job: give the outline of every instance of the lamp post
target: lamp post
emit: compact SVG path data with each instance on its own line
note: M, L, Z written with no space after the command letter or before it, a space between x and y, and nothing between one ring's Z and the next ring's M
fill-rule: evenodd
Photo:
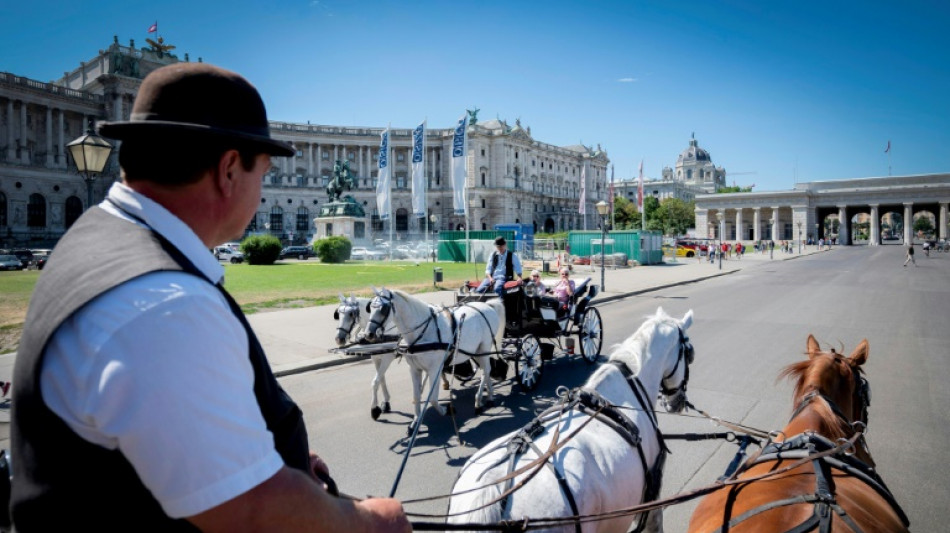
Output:
M434 226L438 230L438 215L434 214L429 215L429 220L431 224L430 228ZM429 255L432 261L435 262L436 255L435 250L437 246L437 240L433 245L429 251ZM429 248L428 243L428 238L429 230L426 233L427 244L427 248Z
M722 258L723 252L722 248L723 228L723 224L724 216L722 212L717 212L716 217L719 223L719 244L717 248L717 253L719 261L719 270L723 269L722 268Z
M800 256L802 252L802 221L798 221L797 224L799 232L799 248L798 252Z
M601 291L605 290L605 253L607 230L606 222L609 211L609 205L604 201L602 200L596 204L597 211L601 215L602 221L601 227L602 231L601 248Z
M774 240L775 230L774 232L776 220L774 217L769 219L770 227L770 239L769 243L770 255L770 260L773 259L774 251Z
M89 129L85 134L69 143L66 146L75 164L87 187L87 210L92 207L93 199L92 185L98 175L102 173L107 163L112 150L112 145Z

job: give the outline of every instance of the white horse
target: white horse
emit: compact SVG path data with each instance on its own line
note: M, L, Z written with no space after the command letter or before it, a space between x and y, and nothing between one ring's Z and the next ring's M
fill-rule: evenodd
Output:
M339 293L340 304L334 313L334 318L338 323L335 337L335 341L338 346L360 342L366 332L369 321L369 305L372 300L368 298L346 297ZM372 382L373 400L372 398L371 416L374 420L378 419L381 413L387 413L391 412L390 396L384 375L395 358L395 351L370 355L375 368L375 374ZM398 330L390 317L383 324L383 338L393 338L398 337ZM378 400L378 391L381 387L384 401L380 409Z
M614 349L607 364L602 364L581 388L562 394L563 402L551 408L519 432L513 432L490 443L473 455L462 468L450 501L448 523L496 523L502 520L522 521L526 519L591 515L625 508L656 498L659 493L665 450L653 410L654 399L662 388L670 410L680 411L686 403L685 391L692 348L684 331L693 323L691 310L680 320L667 316L660 307L635 333ZM624 516L609 520L551 525L550 531L625 532L637 516ZM642 518L647 531L662 531L662 512L656 509ZM556 434L555 450L547 459L538 460L552 445ZM510 494L504 495L535 472L535 476ZM525 472L510 475L527 466Z
M443 309L426 303L402 291L382 289L376 291L366 338L372 340L380 333L375 324L382 323L386 317L392 317L404 342L408 347L406 359L409 363L412 378L415 415L410 428L419 420L422 414L422 372L426 373L429 383L429 392L433 390L440 375L439 371L448 346L456 337L457 324L463 323L450 359L445 361L444 370L471 358L475 360L481 371L481 378L475 398L476 413L480 414L484 408L493 406L493 387L490 375L490 353L500 351L504 332L505 312L501 299L465 304L453 309ZM433 394L431 404L442 416L445 412ZM488 400L483 403L482 396L487 387Z

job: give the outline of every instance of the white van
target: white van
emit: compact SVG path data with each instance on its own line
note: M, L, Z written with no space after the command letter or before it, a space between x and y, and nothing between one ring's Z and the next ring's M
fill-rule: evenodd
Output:
M227 261L234 264L241 263L244 261L244 256L242 252L233 250L232 248L226 245L222 245L214 248L212 252L216 259L220 261Z

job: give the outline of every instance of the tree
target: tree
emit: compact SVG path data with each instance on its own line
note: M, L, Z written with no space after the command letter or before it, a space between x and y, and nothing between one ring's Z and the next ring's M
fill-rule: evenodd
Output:
M639 229L641 224L640 215L635 203L621 196L617 196L614 200L614 218L616 225L616 229Z
M930 234L934 231L934 227L929 216L923 215L914 220L913 227L913 231L925 234Z

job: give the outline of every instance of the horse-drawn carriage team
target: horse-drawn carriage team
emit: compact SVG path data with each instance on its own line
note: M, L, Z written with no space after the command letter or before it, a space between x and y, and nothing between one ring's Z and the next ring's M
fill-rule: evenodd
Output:
M449 511L442 519L454 530L516 527L570 531L662 531L662 509L685 498L657 499L667 450L664 437L653 411L657 397L673 413L687 406L686 391L694 351L686 332L692 322L692 312L677 320L660 310L614 350L583 386L570 391L560 388L558 402L520 430L500 437L473 454L461 469L449 499ZM769 432L750 429L731 468L716 482L689 496L705 496L691 518L690 531L907 531L908 520L876 471L864 439L870 395L861 367L869 354L866 340L848 357L822 351L809 335L806 360L792 365L782 374L796 380L794 417L782 431ZM477 415L492 404L492 378L505 378L510 360L515 362L515 378L524 391L536 388L544 361L553 357L556 344L564 355L572 354L576 334L584 361L598 362L604 335L599 312L589 304L599 288L588 279L575 285L567 268L559 271L558 282L547 288L536 271L523 280L520 261L499 237L482 281L468 283L456 293L456 307L431 306L399 290L376 289L373 300L341 299L338 343L343 344L357 320L364 320L365 342L400 337L394 351L373 355L378 374L374 379L373 418L389 410L389 397L382 374L397 354L405 356L412 374L415 415L410 431L422 421L422 373L428 375L429 391L435 391L439 376L448 388L443 371L475 360L481 376L475 398ZM762 450L739 467L747 443L756 442ZM383 386L384 408L377 407L376 386ZM427 402L440 413L445 412L431 393ZM432 530L440 523L415 522L416 526ZM469 378L476 370L470 367L462 374Z

